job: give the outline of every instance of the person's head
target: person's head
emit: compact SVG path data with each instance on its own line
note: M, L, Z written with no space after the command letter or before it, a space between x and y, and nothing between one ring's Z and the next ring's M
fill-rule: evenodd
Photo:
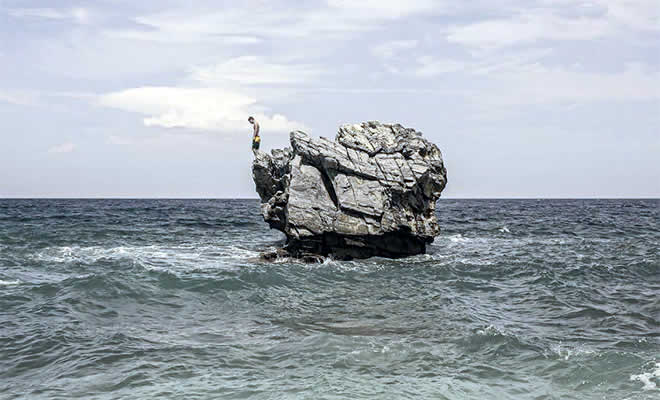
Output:
M255 120L254 121L254 117L250 116L248 119L248 121L252 124L253 124Z

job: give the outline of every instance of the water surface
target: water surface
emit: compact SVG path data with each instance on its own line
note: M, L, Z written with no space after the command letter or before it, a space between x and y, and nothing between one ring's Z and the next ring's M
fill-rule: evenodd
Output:
M282 244L282 234L269 230L261 218L257 200L0 200L0 399L118 399L122 398L195 399L654 399L660 398L660 237L658 200L441 200L437 211L443 231L427 254L399 260L328 261L319 265L294 262L265 263L258 260L259 252Z

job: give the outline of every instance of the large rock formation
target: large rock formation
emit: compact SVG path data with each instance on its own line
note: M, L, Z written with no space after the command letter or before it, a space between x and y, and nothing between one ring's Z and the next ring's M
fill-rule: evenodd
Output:
M261 208L264 219L271 227L284 232L287 238L286 252L293 256L304 256L308 254L329 255L343 259L375 256L398 257L422 253L439 232L435 211L436 202L446 184L446 172L440 150L414 130L394 124L368 123L341 126L334 142L325 138L313 139L301 131L290 132L291 149L272 150L272 156L257 150L253 166L253 178L262 203Z

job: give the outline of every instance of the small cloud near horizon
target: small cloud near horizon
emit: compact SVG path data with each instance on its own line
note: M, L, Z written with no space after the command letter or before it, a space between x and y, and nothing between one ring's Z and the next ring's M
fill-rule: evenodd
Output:
M66 143L54 146L48 149L47 152L53 154L70 153L76 150L77 146L74 144L70 142Z

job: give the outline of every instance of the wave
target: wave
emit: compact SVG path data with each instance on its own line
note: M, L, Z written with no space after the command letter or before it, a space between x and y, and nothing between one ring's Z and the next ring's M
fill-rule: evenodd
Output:
M595 354L596 351L587 348L582 345L569 345L561 343L555 344L550 346L549 351L546 355L551 356L558 357L564 360L564 361L568 361L569 359L584 355L588 355Z
M654 390L658 388L656 381L660 381L660 362L656 362L654 368L651 372L647 372L630 376L630 381L638 381L644 384L643 390Z
M203 244L193 244L189 245L169 246L152 245L148 246L117 246L113 247L91 246L86 247L72 246L49 247L31 255L32 260L51 263L72 263L93 264L103 261L128 261L135 265L150 269L169 269L173 267L177 269L202 269L215 268L228 264L227 261L251 260L259 256L260 252L233 245L226 246Z
M447 237L449 240L454 243L461 243L470 241L470 239L463 237L462 234L458 234Z
M497 235L487 234L483 235L467 236L461 233L455 233L457 234L439 236L435 238L434 245L441 245L448 242L452 244L456 243L463 244L495 247L506 245L510 247L523 247L529 245L552 245L589 244L604 244L611 243L613 239L575 237L534 235L513 237L513 234L509 235ZM509 234L512 232L505 226L496 230L499 232Z
M19 280L0 280L0 286L9 286L18 285L22 282Z
M509 332L503 328L491 324L487 326L473 330L472 333L461 337L457 342L458 345L466 350L470 353L480 353L484 355L501 354L510 354L517 353L524 349L535 351L541 350L534 345L524 342L521 337L512 332Z

